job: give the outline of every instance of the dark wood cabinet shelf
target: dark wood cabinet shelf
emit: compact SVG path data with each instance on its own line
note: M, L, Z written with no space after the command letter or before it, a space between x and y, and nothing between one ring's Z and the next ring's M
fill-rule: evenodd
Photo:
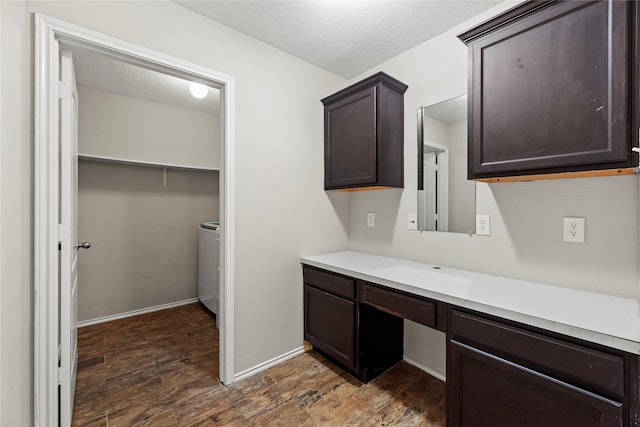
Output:
M611 171L611 175L624 174L618 170L638 166L638 155L631 150L638 138L638 3L627 1L602 0L585 2L563 1L529 1L458 36L468 45L470 66L469 85L469 150L468 175L471 180L513 176L559 174L598 170Z
M390 187L403 187L404 141L403 131L404 125L403 95L408 86L386 74L381 72L374 75L323 99L324 110L325 170L325 189L354 189Z

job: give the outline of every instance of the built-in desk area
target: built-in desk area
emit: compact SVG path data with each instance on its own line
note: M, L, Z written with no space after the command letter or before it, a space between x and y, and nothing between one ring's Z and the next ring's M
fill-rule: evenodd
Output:
M362 381L367 382L403 358L403 318L409 319L447 333L447 426L640 426L640 314L637 300L599 294L355 252L346 251L302 258L304 282L305 338L319 351L342 366Z

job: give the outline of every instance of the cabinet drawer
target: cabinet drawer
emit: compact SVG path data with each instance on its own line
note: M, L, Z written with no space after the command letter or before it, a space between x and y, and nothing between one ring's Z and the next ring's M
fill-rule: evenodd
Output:
M624 395L624 361L621 356L604 352L544 335L463 312L453 310L449 327L451 338L474 346L508 360L521 364L526 367L593 391L602 392L608 396L622 399Z
M406 295L397 291L392 291L368 284L363 284L362 289L362 302L396 315L422 324L434 328L436 325L436 306L433 302L427 301L417 297Z
M326 291L339 296L353 300L355 297L355 283L354 279L349 278L313 268L305 266L303 268L303 273L304 283Z

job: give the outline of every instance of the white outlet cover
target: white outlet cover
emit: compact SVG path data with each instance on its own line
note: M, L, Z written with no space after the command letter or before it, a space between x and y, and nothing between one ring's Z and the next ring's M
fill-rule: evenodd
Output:
M584 243L585 241L585 234L586 222L585 218L575 217L564 217L563 222L563 241L567 242Z
M481 235L488 236L491 234L490 219L490 215L476 215L476 235Z
M417 230L417 215L415 214L408 214L408 230Z

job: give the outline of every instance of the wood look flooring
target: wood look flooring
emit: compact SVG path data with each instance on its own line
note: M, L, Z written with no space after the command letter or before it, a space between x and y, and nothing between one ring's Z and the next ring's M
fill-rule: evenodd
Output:
M73 426L112 427L116 426L191 427L202 426L337 426L352 425L375 426L445 426L445 384L403 361L365 386L314 351L308 352L225 388L218 380L218 332L213 318L197 303L184 306L78 329L79 362L73 419Z

